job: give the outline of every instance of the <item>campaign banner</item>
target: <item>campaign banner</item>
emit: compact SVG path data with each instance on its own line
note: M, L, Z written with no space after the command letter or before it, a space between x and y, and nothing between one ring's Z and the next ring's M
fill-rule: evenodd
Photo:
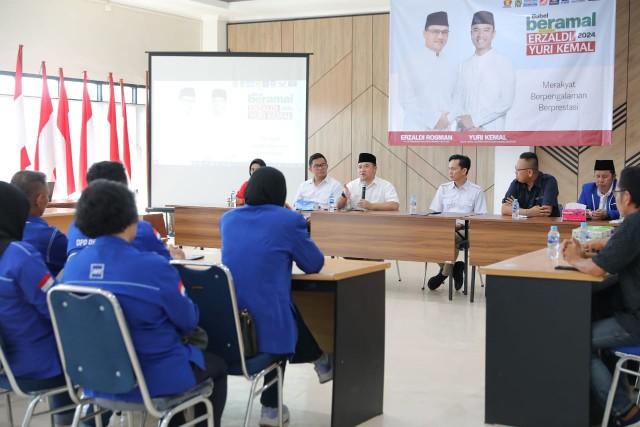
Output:
M391 0L390 29L389 145L405 145L578 146L610 145L612 137L613 86L615 50L615 0L459 0L452 2L437 0Z

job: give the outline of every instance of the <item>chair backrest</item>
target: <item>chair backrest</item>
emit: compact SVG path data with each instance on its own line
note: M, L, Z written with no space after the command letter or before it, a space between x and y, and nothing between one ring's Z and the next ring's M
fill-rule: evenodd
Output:
M245 376L249 377L246 369L244 351L235 288L232 276L227 267L221 264L217 265L184 261L171 261L177 267L187 294L198 307L200 315L199 325L207 332L208 338L207 350L221 357L230 365L240 363Z
M142 216L143 220L149 222L155 230L159 233L162 238L167 238L167 228L165 222L163 213L149 213Z
M128 328L124 314L116 297L112 293L102 289L85 286L74 286L61 284L54 287L48 293L48 304L58 348L70 394L75 395L72 391L74 384L98 392L116 394L126 393L138 386L147 410L154 415L159 413L152 403Z

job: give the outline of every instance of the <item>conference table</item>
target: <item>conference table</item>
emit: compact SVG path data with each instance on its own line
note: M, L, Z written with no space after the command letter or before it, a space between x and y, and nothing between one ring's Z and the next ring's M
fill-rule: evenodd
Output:
M485 398L485 423L518 426L589 426L591 338L591 309L593 288L602 287L603 279L575 271L555 270L553 262L547 257L546 248L479 268L487 277L486 321Z
M49 207L44 210L43 219L47 221L50 225L57 228L66 234L68 231L69 226L74 219L75 213L75 208L69 208Z
M305 274L294 266L292 276L293 299L305 322L323 350L333 354L334 377L332 383L331 426L338 427L354 426L383 413L385 338L385 270L391 265L385 262L350 260L326 257L322 270L315 274ZM205 256L206 263L220 263L220 251Z
M323 269L317 274L304 274L294 271L292 278L293 298L305 321L323 350L333 352L334 377L332 387L331 425L335 427L354 426L383 413L384 383L385 315L385 271L390 265L385 262L347 260L326 257Z

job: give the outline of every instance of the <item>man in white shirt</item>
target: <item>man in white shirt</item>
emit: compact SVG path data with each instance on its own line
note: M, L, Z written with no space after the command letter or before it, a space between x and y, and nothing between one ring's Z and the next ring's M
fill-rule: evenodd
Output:
M425 42L425 51L409 60L402 69L400 79L400 96L403 115L403 130L407 131L438 130L450 130L450 126L455 120L450 115L452 108L453 96L455 84L456 70L442 52L448 41L449 31L448 14L442 11L432 13L427 16L423 35Z
M340 209L347 207L354 209L359 209L385 211L397 211L399 208L399 200L395 187L389 182L376 176L377 169L376 158L373 154L367 153L360 153L358 161L358 174L359 178L352 181L345 185L341 196L338 200L337 207Z
M492 47L492 42L495 36L495 29L493 13L486 11L479 11L474 14L471 26L471 38L475 48L475 54L461 65L454 97L455 111L457 118L457 128L462 131L485 130L504 130L506 115L513 103L515 88L515 74L510 60L496 52Z
M464 155L455 154L450 157L448 167L450 182L440 185L430 206L430 210L441 212L467 214L487 214L487 207L484 192L480 186L468 180L467 176L471 165L471 159ZM440 272L428 281L428 286L431 291L437 289L453 271L455 289L459 290L463 283L464 262L458 261L453 264L440 264ZM456 243L456 250L455 259L458 255L458 247L464 238L457 232L464 227L458 223L455 235Z
M333 195L336 202L342 191L342 184L338 181L328 175L328 162L322 153L316 153L311 155L308 162L309 168L312 178L301 183L296 194L294 201L296 202L300 200L313 203L324 207L328 206L330 196Z

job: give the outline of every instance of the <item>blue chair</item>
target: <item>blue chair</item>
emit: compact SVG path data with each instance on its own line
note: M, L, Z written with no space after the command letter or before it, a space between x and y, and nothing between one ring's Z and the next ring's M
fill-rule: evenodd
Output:
M252 383L243 426L248 427L254 399L266 389L276 383L278 388L278 407L279 425L283 426L282 411L282 369L279 363L280 359L269 354L259 353L250 358L246 358L243 342L235 289L233 279L229 270L223 265L188 262L175 260L171 263L176 265L187 293L192 300L200 308L200 326L208 333L208 344L207 351L222 357L228 365L228 372L231 375L243 376ZM273 370L277 371L277 378L257 390L258 382L267 374Z
M11 392L29 401L22 423L22 427L29 427L32 417L43 415L51 415L70 410L75 408L75 405L69 405L51 410L44 411L36 413L35 411L38 404L47 398L60 394L67 394L67 389L64 380L61 376L49 379L39 380L16 378L8 362L5 352L3 340L0 337L0 389L4 390L1 394L6 395L7 410L7 414L9 425L13 427L13 417L10 398Z
M618 385L620 374L625 373L640 379L640 372L628 369L624 366L627 362L632 361L640 363L640 346L623 346L614 349L615 355L619 358L614 371L612 382L609 392L602 422L602 427L606 427L608 425L616 389ZM640 394L636 400L636 405L640 399Z
M199 384L182 394L159 398L151 398L122 309L115 295L105 290L91 287L66 285L62 284L51 289L47 297L56 339L69 393L77 405L72 427L78 427L84 402L74 390L76 386L107 394L117 394L126 393L137 387L142 397L142 403L126 402L102 398L96 398L92 401L99 411L82 419L94 417L106 409L118 412L141 412L159 419L159 427L166 427L173 417L184 410L201 403L206 406L206 414L183 425L188 426L206 420L208 427L213 427L213 408L207 397L211 394L213 386L210 380ZM99 427L101 417L95 417Z

